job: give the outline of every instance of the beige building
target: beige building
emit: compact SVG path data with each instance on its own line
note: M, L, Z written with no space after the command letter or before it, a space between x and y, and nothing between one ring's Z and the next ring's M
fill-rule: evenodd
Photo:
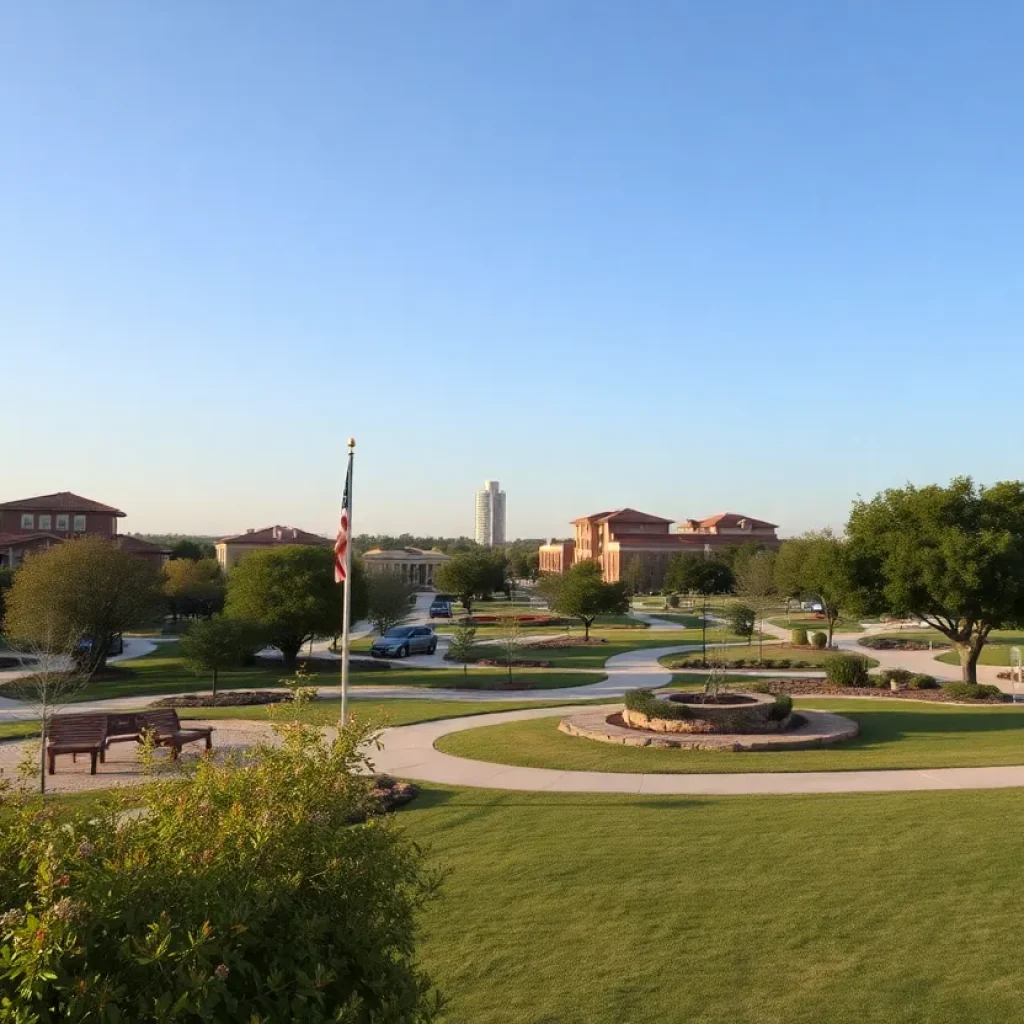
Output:
M540 572L562 573L577 561L593 560L601 564L603 577L607 581L630 580L641 589L658 589L671 559L677 553L710 554L715 550L752 540L768 547L778 547L775 524L729 513L702 520L686 520L671 533L672 520L640 512L634 509L624 508L580 518L572 522L574 537L572 541L550 542L539 548Z
M235 565L242 558L251 551L290 545L333 546L334 540L293 527L276 525L261 529L248 529L245 533L219 540L215 545L216 556L219 564L226 571Z
M440 565L450 561L450 556L438 550L425 550L409 547L398 549L373 549L364 553L362 557L364 566L370 571L387 571L399 573L414 586L432 587L434 570Z

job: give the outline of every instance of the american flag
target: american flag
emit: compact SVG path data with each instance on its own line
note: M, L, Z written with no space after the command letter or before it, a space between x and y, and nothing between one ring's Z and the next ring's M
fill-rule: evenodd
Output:
M350 538L350 510L349 512L351 475L352 468L350 459L343 494L339 526L334 546L335 564L335 579L336 583L344 582L347 577L347 555Z

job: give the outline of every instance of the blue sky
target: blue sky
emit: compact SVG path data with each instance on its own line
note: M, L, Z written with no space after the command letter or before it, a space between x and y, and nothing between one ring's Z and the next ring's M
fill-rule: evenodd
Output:
M68 488L125 509L125 530L232 532L277 521L329 532L335 524L346 436L358 437L355 531L472 532L473 491L488 477L502 480L512 536L565 535L570 517L626 504L677 519L729 510L772 519L789 532L844 521L851 498L910 480L925 483L968 472L983 481L1020 477L1021 409L1014 393L1024 320L1024 142L1019 54L1024 8L1013 2L603 2L561 0L244 3L38 2L7 5L0 23L0 487L4 499Z

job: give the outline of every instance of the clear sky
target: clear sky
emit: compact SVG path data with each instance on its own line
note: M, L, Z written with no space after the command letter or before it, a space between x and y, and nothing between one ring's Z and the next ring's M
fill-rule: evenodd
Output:
M855 494L969 472L982 481L1020 477L1023 403L1017 394L1024 319L1024 79L1020 68L1024 5L1013 2L571 0L389 0L377 3L172 0L7 3L0 21L0 498L69 489L125 509L124 530L226 533L277 522L328 532L336 521L346 436L358 437L355 532L471 533L474 490L493 477L507 490L510 536L566 535L569 518L622 504L678 519L729 510L770 519L789 532L842 521Z

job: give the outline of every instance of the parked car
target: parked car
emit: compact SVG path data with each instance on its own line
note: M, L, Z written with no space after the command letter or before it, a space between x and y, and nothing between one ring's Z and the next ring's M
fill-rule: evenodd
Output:
M435 598L432 602L429 608L429 616L432 618L452 618L452 606L449 600L441 598Z
M403 658L411 654L424 653L433 654L437 646L437 638L432 629L425 626L398 626L390 629L371 645L371 656L376 658L383 657L392 657Z

